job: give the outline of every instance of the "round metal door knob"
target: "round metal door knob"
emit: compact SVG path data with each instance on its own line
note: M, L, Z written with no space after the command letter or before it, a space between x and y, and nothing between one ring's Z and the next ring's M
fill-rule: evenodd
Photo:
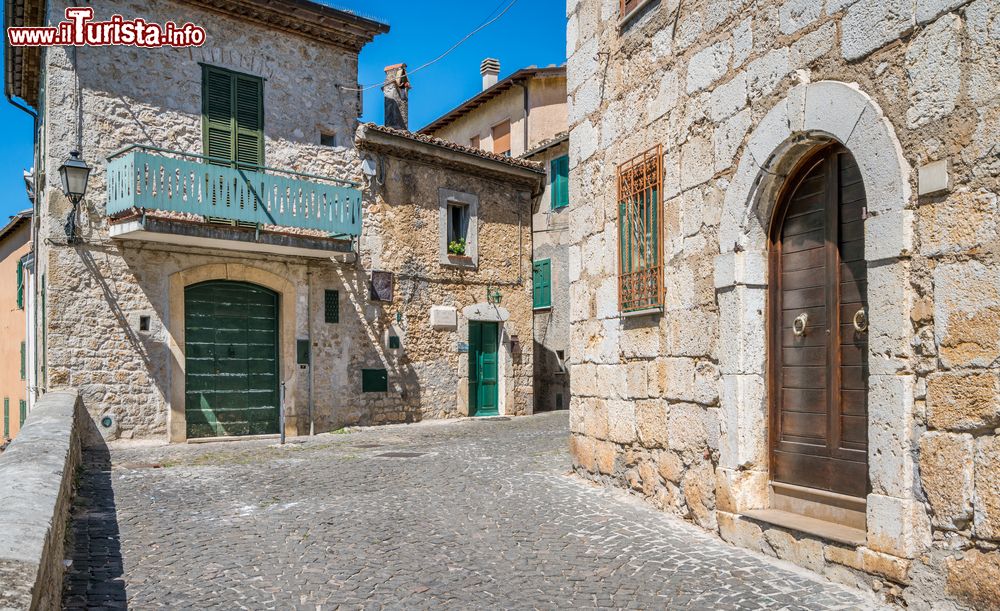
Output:
M853 325L857 332L863 333L867 331L869 326L869 322L867 318L867 315L864 309L860 309L854 314L853 321Z
M808 313L802 313L794 319L792 327L793 333L796 336L804 336L808 322Z

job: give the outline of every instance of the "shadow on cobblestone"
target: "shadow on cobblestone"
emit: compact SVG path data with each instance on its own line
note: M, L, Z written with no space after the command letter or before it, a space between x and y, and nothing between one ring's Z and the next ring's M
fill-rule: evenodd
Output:
M114 490L112 486L110 453L106 447L84 450L83 463L71 517L67 553L73 564L65 572L63 605L65 609L127 609L127 599Z

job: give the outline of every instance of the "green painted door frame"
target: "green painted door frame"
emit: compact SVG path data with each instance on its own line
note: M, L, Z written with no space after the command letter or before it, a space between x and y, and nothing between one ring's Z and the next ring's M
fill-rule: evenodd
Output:
M499 365L498 353L499 337L499 324L494 322L469 321L469 416L498 416L498 399Z
M245 283L228 281L211 281L190 286L185 289L185 402L186 432L188 438L266 434L279 433L279 369L278 334L279 304L277 294L263 287Z

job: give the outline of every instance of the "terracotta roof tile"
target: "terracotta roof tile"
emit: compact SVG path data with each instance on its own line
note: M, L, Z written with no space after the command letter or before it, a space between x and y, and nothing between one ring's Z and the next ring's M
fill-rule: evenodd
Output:
M486 151L461 145L425 134L391 128L373 123L366 123L364 127L375 131L424 143L498 162L515 167L518 167L541 172L545 171L542 164L519 158L509 157Z

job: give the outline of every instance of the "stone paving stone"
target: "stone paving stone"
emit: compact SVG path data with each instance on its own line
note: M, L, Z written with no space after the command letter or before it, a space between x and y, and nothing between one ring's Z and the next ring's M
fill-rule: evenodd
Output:
M613 490L599 488L570 475L565 412L503 421L454 421L380 427L320 436L279 447L266 440L192 445L114 444L109 454L87 453L73 512L64 602L65 609L121 608L316 609L531 608L850 609L878 608L874 599L724 543L709 534ZM422 453L414 457L384 457L387 452Z

